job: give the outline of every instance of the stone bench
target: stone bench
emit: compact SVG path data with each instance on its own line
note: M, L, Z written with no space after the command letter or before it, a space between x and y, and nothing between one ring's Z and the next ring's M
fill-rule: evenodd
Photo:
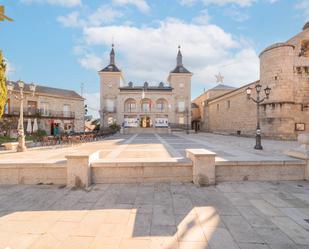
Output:
M9 142L5 143L2 143L3 147L4 145L5 150L16 150L18 145L18 142Z
M2 143L3 147L4 145L5 150L16 150L17 148L19 143L17 142L8 142L6 143ZM29 144L33 143L33 141L26 141L25 143L26 145Z
M216 153L213 152L208 150L202 149L186 149L186 155L193 163L193 180L194 184L201 186L203 186L214 185L216 181L215 176L215 161Z

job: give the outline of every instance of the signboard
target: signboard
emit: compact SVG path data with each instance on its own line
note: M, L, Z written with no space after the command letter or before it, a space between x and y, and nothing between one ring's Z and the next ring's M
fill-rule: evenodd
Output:
M303 123L295 123L295 130L298 131L305 131L305 124Z
M168 118L156 118L155 121L155 127L159 127L166 128L169 126L168 122Z
M125 118L124 121L124 127L137 127L139 126L139 122L137 118Z

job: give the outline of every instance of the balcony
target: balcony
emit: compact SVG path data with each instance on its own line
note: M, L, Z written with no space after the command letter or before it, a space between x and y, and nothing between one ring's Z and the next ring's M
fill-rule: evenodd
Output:
M24 117L41 118L49 118L68 119L74 119L75 117L75 113L70 111L58 111L42 109L36 109L33 108L29 109L24 109L23 111ZM11 108L9 112L4 114L4 116L10 117L11 116L19 116L20 114L20 109L18 108Z

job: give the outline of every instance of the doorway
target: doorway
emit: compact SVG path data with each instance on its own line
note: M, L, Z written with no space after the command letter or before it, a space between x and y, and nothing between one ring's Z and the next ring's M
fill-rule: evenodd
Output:
M150 117L146 116L145 116L141 118L141 127L144 128L149 128L151 125L151 121Z

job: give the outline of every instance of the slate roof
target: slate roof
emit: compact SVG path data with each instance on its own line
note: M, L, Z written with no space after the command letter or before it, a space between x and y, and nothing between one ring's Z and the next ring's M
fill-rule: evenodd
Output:
M172 70L171 73L192 73L190 71L186 69L183 65L178 65L180 66L176 66L175 69Z
M83 99L83 97L79 95L79 94L72 90L61 89L59 88L54 88L40 85L36 85L35 93L47 95L57 96L67 98L72 98ZM17 82L11 81L7 81L7 85L8 83L12 83L14 86L14 91L19 91L19 86L18 88ZM30 92L29 84L25 83L24 91L26 92Z
M142 91L142 90L149 91L153 91L151 90L160 91L171 91L173 88L169 86L159 87L161 86L149 86L145 88L144 86L131 86L133 87L127 86L123 86L125 87L121 87L118 89L122 90L135 91L133 90Z
M113 64L110 64L101 70L99 71L102 72L120 72L120 71L117 66Z
M222 84L218 84L218 85L210 89L211 90L232 90L237 88L230 86Z

